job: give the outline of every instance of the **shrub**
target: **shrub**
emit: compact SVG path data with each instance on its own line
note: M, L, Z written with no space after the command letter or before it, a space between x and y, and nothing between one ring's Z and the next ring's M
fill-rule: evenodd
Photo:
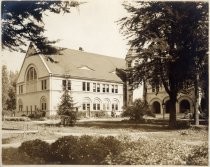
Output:
M130 120L134 120L136 121L143 120L143 116L147 113L149 113L150 109L149 111L149 105L145 102L139 99L135 100L132 106L128 106L123 113L123 115L121 116L130 117Z
M86 117L86 112L80 111L76 113L77 115L77 119L81 119Z
M31 159L36 158L40 159L40 161L44 162L48 162L48 161L50 157L50 145L47 143L41 140L37 139L34 140L23 142L19 148L19 150L22 154L23 153L27 154Z
M206 166L208 163L208 143L204 143L206 144L201 146L196 146L189 155L187 159L187 165L199 165Z
M33 157L28 156L27 154L19 151L18 148L3 148L2 151L2 163L6 165L26 165L37 164L35 165L39 164L43 164L47 163L41 158Z
M7 121L29 121L30 119L26 117L5 117L4 120Z
M80 164L87 165L100 164L104 164L105 162L106 157L109 155L113 156L121 152L122 148L121 146L121 142L113 137L109 136L110 137L100 137L98 138L84 135L84 136L79 137L71 136L66 136L59 139L54 143L51 146L51 151L53 155L53 159L54 159L62 164Z
M38 120L41 118L45 117L46 113L47 112L43 111L39 110L41 111L37 111L33 113L31 113L28 117L31 119L37 119L35 120L39 119Z
M108 117L108 115L106 111L93 111L92 113L93 117L101 118Z

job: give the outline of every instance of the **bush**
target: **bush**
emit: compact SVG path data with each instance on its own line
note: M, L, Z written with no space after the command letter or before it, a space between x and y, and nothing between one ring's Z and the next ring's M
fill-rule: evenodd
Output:
M208 143L204 143L206 144L201 146L196 146L189 155L187 159L187 165L200 165L204 166L208 165Z
M108 117L108 115L106 111L94 111L92 112L91 112L93 117L102 118Z
M30 119L26 117L5 117L4 120L7 121L29 121Z
M130 117L130 120L140 121L143 120L143 117L145 114L150 112L149 105L145 102L141 101L143 100L138 99L136 100L135 100L133 105L132 106L128 106L123 113L122 116L126 117Z
M42 159L35 157L31 157L27 155L28 154L19 151L18 148L3 148L2 151L2 163L6 165L28 165L35 164L33 165L41 164L45 164L46 162L41 158Z
M77 119L81 119L86 117L86 112L80 111L78 112L77 113Z
M37 111L33 113L28 116L30 119L35 119L35 120L45 117L46 113L45 111Z
M49 161L50 157L50 145L47 143L41 140L37 139L34 140L23 142L19 148L19 152L23 153L24 154L28 154L26 155L33 159L36 158L37 158L42 162L44 163Z
M110 137L99 137L99 138L88 136L84 135L86 136L77 137L73 136L66 136L59 139L54 143L51 146L51 151L53 155L53 159L54 159L62 164L80 164L87 165L100 164L104 164L106 158L109 154L112 158L115 155L120 153L122 149L121 142L113 137L109 136Z

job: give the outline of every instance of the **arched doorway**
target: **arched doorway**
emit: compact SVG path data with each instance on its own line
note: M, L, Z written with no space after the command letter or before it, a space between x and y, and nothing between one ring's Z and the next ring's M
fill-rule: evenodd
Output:
M166 113L170 113L170 101L168 99L165 103L166 111Z
M179 105L180 109L180 113L185 113L186 111L190 111L190 104L188 100L184 99L185 100L180 101Z
M153 101L152 108L153 113L157 114L161 113L160 103L156 101L154 103Z

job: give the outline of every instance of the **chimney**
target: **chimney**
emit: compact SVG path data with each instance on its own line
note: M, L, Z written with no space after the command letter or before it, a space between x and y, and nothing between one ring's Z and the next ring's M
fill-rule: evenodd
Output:
M81 51L84 51L82 47L79 47L80 52Z

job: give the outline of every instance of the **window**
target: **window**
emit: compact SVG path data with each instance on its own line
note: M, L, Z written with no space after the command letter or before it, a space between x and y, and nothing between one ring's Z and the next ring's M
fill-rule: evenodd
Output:
M42 90L46 90L47 88L47 80L42 80L41 82Z
M35 111L37 111L37 106L35 105L34 109L35 107Z
M71 90L71 80L63 80L62 83L63 90Z
M100 92L100 85L101 84L97 83L97 92Z
M70 90L71 90L71 82L72 81L68 80L67 89Z
M93 110L96 110L96 103L93 103Z
M118 85L115 85L115 93L118 93Z
M114 85L112 85L112 93L114 93Z
M28 115L28 106L26 106L26 109Z
M100 110L100 104L97 104L97 110Z
M27 78L26 76L27 81L31 81L37 79L37 75L36 71L34 67L30 67L27 73Z
M23 104L21 99L18 100L18 105L19 111L23 111Z
M93 83L93 92L96 92L96 83Z
M100 100L99 99L95 99L93 105L93 110L100 110Z
M19 88L19 94L22 94L23 92L23 85L20 85Z
M41 110L46 111L47 109L47 105L46 98L44 97L42 97L40 101L41 101Z
M105 92L105 84L103 84L103 92Z
M103 110L108 111L110 108L110 100L109 99L105 99L103 106Z
M86 83L84 82L82 82L82 90L85 91L86 89Z
M85 91L90 91L90 83L88 82L82 82L82 90Z
M107 83L106 88L106 92L109 92L109 85Z
M91 83L87 82L87 91L90 91L90 84Z
M86 110L86 105L87 104L83 103L83 110Z

